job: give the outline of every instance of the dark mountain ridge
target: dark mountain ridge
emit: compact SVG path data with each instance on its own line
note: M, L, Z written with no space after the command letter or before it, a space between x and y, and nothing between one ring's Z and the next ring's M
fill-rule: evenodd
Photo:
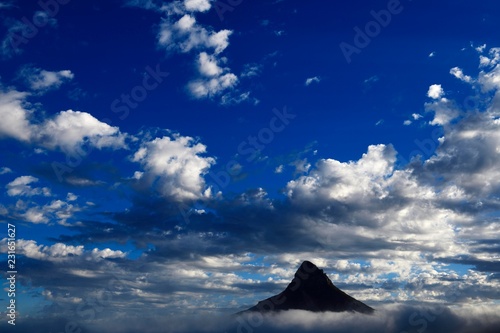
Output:
M374 309L350 296L335 286L324 272L315 265L309 261L304 261L296 272L292 281L283 292L259 302L258 304L245 311L255 311L264 312L297 309L318 312L322 312L326 311L339 312L348 311L369 314L373 313Z

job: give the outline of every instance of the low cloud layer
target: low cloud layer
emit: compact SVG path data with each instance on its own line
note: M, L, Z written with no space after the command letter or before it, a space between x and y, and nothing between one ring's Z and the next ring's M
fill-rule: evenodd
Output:
M415 306L393 305L378 309L374 315L367 315L351 313L317 313L295 310L263 315L259 313L246 314L240 316L209 313L193 316L188 315L141 317L120 317L106 318L102 313L92 320L85 319L90 313L90 307L86 308L85 316L70 318L55 318L41 322L36 319L24 322L17 328L27 331L31 329L41 331L60 330L65 326L91 333L104 332L115 333L134 333L138 332L151 333L275 333L283 332L292 333L326 332L337 333L363 332L368 333L438 333L445 332L468 333L494 333L498 331L500 320L496 315L498 308L492 307L458 308L451 308L436 306Z

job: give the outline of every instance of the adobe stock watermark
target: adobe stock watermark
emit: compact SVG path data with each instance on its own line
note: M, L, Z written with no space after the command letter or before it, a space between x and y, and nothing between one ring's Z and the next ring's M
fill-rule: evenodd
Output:
M262 128L254 135L250 135L244 140L239 143L237 147L237 152L239 156L244 157L247 163L255 163L262 152L270 143L274 141L276 135L284 130L297 115L288 112L286 106L281 111L275 108L272 111L274 115L269 121L268 126ZM217 172L210 171L208 175L213 183L211 183L215 193L228 186L234 177L236 177L241 174L242 170L238 167L239 163L237 160L233 159L227 162L224 169Z
M159 87L166 77L170 76L169 72L165 72L160 69L160 64L157 64L154 69L150 66L145 66L145 74L141 83L135 86L126 93L122 93L119 98L112 101L110 107L111 112L118 114L121 121L125 120L130 114L131 109L135 109L147 98L149 93ZM66 157L65 163L55 162L51 163L52 168L59 182L64 181L64 175L71 173L90 155L95 148L90 143L84 147L83 145L71 151L63 151ZM112 119L107 118L102 120L109 125L113 123Z
M231 12L244 1L242 0L217 0L213 5L219 18L221 22L224 21L224 13L229 12L227 11Z
M113 293L121 289L117 285L127 286L120 279L113 275L113 278L109 280L107 286L97 293L97 297L87 297L79 304L75 310L75 312L78 318L69 321L65 324L64 331L59 333L80 333L84 331L81 324L78 320L84 321L87 320L94 320L100 312L102 312L106 306L110 306L113 297Z
M276 134L281 132L295 119L297 115L288 112L286 106L280 111L276 107L271 111L274 115L269 121L268 126L262 128L254 135L250 135L244 140L239 143L237 147L237 152L240 157L245 157L246 163L255 163L262 152L275 138ZM242 166L236 159L232 159L224 165L223 169L215 172L211 170L206 177L210 178L208 187L212 188L212 193L216 194L221 190L229 185L233 179L242 173ZM191 215L195 213L195 209L184 203L179 203L178 208L186 224L189 224Z
M362 50L369 46L373 39L377 37L382 32L383 28L386 28L392 21L393 16L401 13L404 8L400 0L389 0L387 4L386 9L382 9L378 11L372 10L371 9L370 14L374 19L369 21L361 28L356 25L353 29L355 33L351 44L344 41L339 44L339 46L348 64L352 63L352 56L355 54L360 54Z
M19 23L19 28L14 29L21 33L19 34L13 31L10 31L7 37L10 45L14 53L21 53L21 45L26 45L31 40L35 38L38 34L40 29L46 26L60 11L60 6L68 4L71 0L41 0L37 2L42 11L35 12L31 20L24 16Z
M443 305L427 308L423 308L417 311L412 312L412 313L408 318L408 323L411 328L407 328L411 330L409 331L404 330L399 333L412 333L410 332L424 333L428 328L430 324L437 320L438 317L448 308ZM448 294L449 296L448 303L455 303L462 294L457 285L455 283Z

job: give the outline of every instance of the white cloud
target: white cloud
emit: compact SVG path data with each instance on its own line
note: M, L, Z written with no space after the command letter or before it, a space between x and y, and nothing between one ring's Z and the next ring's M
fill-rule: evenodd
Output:
M212 157L204 157L200 155L206 153L206 146L200 143L196 143L193 138L174 135L173 138L167 137L158 138L146 143L136 152L132 158L133 162L138 162L142 164L144 168L144 173L140 179L148 184L157 186L157 190L164 196L179 201L190 200L194 200L210 196L210 189L205 188L205 181L203 176L215 161Z
M169 50L179 51L185 53L197 48L213 49L214 53L218 54L225 50L229 44L229 37L232 33L232 31L224 29L217 32L212 30L208 30L204 27L198 24L195 17L189 14L185 14L173 24L168 20L164 21L160 26L160 30L158 34L159 45Z
M487 45L485 44L482 45L477 47L476 46L475 50L480 53L484 53L483 52L485 49Z
M445 98L441 98L441 99L425 104L425 110L428 112L434 112L434 119L429 123L432 125L447 125L452 120L458 117L460 113L453 102Z
M462 81L469 83L472 82L472 78L470 76L466 75L464 75L463 71L459 67L455 67L450 70L450 74L451 74Z
M74 75L70 70L52 71L43 70L39 68L30 67L25 67L21 70L19 75L23 78L31 89L37 91L45 91L51 89L56 89L62 85L63 83L73 79Z
M500 63L500 48L496 47L497 48L491 48L488 53L488 57L486 56L481 55L480 58L480 67L492 67Z
M63 262L71 258L80 257L83 259L90 259L96 261L108 258L124 258L127 254L119 250L113 250L109 248L106 248L102 250L95 248L90 251L86 251L83 245L74 246L61 243L56 243L52 245L38 245L36 241L33 240L17 239L16 249L18 253L32 259L56 262ZM0 240L0 248L6 248L6 238Z
M378 145L376 146L370 146L367 151L359 161L344 163L331 159L324 159L319 161L314 169L307 175L291 181L287 185L287 192L289 197L295 202L302 202L332 200L358 200L358 195L363 196L374 195L378 197L383 197L387 194L377 181L391 174L395 160L396 153L392 146Z
M84 143L88 143L99 149L107 147L115 149L126 148L125 139L125 135L119 132L118 127L114 127L100 121L88 113L79 111L67 110L69 111L62 111L53 118L45 121L42 125L37 128L36 139L43 146L50 149L60 149L66 152L72 152L80 148Z
M9 174L7 173L12 173L12 170L10 168L6 167L1 167L0 170L0 175Z
M429 56L430 58L435 57L436 53L435 51L434 51L430 53Z
M307 78L305 82L305 85L308 86L312 84L313 83L318 83L322 80L317 76L309 78Z
M412 123L412 121L410 120L406 120L402 123L406 126L413 124Z
M2 120L0 123L0 136L5 136L14 138L21 141L29 141L31 136L31 126L28 119L31 112L25 109L24 104L27 93L11 90L9 91L0 91L0 117Z
M416 120L417 120L423 117L422 115L415 113L413 113L412 116L413 119Z
M284 165L279 165L279 166L275 168L274 172L278 174L282 173L284 169Z
M196 11L203 12L208 11L211 7L210 1L208 0L184 0L184 4L185 8L189 11Z
M225 91L230 91L225 94L223 104L238 103L249 99L241 98L243 93L237 93L236 97L231 94L239 82L237 75L231 73L230 68L222 68L220 64L228 60L219 56L229 45L229 38L233 31L225 29L216 31L209 27L198 23L194 13L207 12L211 6L210 0L185 0L182 6L176 1L169 4L165 10L168 14L161 24L158 34L158 41L159 45L169 51L189 53L195 50L199 52L196 60L198 71L198 76L190 81L187 86L188 91L193 97L198 99L215 97Z
M224 90L235 87L238 82L237 76L231 73L228 73L210 78L202 79L198 79L191 82L188 85L189 90L194 98L200 98L213 97L223 92Z
M110 258L124 258L127 254L119 250L112 250L108 248L102 249L104 250L99 250L98 248L94 248L90 254L95 260Z
M77 200L78 196L70 192L67 195L66 200L69 201L73 201Z
M60 112L51 118L46 118L43 122L37 123L30 122L30 117L33 112L25 109L27 93L12 90L7 92L0 92L0 116L3 120L0 123L0 136L11 137L21 141L33 143L49 149L61 149L67 153L74 153L75 150L81 149L82 145L87 144L100 149L107 147L115 149L126 148L125 139L127 135L120 133L118 127L113 127L98 120L90 114L85 112L69 110Z
M255 105L259 104L259 100L255 98L250 96L251 95L250 90L246 92L241 93L235 92L229 92L221 96L221 104L224 105L233 105L238 104L242 102L247 101L252 102L254 106Z
M51 192L49 188L45 187L41 188L34 188L30 186L30 184L38 182L38 178L31 176L20 176L15 179L6 185L7 191L8 196L32 196L37 195L50 196Z
M30 222L36 224L44 223L48 223L50 221L49 220L45 215L43 210L37 207L33 207L28 209L25 213L21 214L25 221Z
M441 85L437 84L434 84L430 86L428 91L427 96L433 99L437 99L441 98L444 94L444 92Z
M201 52L199 55L198 63L199 67L199 70L201 74L212 77L221 74L224 70L218 66L217 60L214 55L210 56L205 52Z

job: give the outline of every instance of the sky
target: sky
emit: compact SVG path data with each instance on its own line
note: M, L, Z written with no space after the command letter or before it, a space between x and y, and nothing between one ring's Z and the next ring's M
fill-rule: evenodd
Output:
M19 331L68 332L238 332L325 331L335 326L341 331L431 332L454 328L456 332L485 331L500 324L500 72L499 7L498 1L363 0L315 1L279 0L105 0L0 0L0 248L3 273L0 327ZM285 289L302 260L310 260L325 271L336 286L379 311L375 317L330 314L323 317L301 312L237 320L229 316ZM16 228L16 328L7 323L8 285L7 279L8 224Z

